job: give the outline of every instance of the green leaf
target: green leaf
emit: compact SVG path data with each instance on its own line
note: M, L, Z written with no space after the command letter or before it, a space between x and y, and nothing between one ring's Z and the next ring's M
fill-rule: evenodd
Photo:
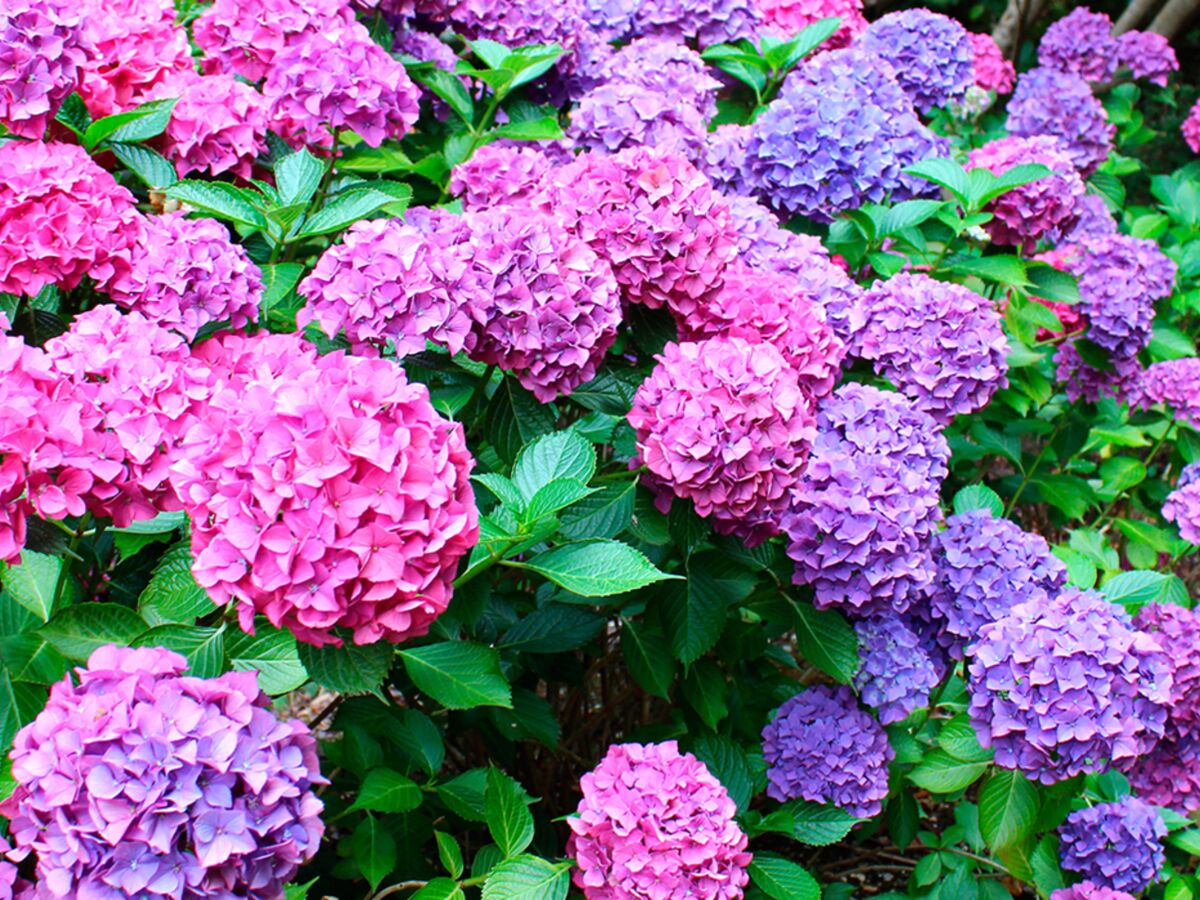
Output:
M314 879L304 884L284 885L284 900L307 900L308 892L316 883L317 879Z
M394 710L400 721L402 727L395 732L396 742L413 763L420 767L431 776L435 775L441 768L445 755L445 749L441 735L433 721L425 714L417 710L409 708Z
M238 671L257 671L259 675L259 684L263 691L272 696L288 693L308 681L308 674L299 659L296 639L290 632L274 628L262 617L256 619L254 624L256 636L231 631L226 642L226 651L231 669Z
M1051 833L1041 838L1029 858L1030 867L1033 874L1033 881L1037 888L1040 896L1048 898L1065 884L1059 860L1059 853L1057 837Z
M558 603L551 603L536 610L519 620L507 630L497 644L499 649L510 649L530 653L556 653L575 650L594 638L604 627L607 618L584 608Z
M633 515L636 490L636 482L631 480L606 485L597 492L575 503L560 516L560 532L571 539L598 538L615 538L629 527Z
M1187 334L1176 328L1163 322L1155 322L1153 329L1153 336L1148 348L1151 355L1155 360L1167 360L1197 356L1197 348L1195 343Z
M77 92L73 92L67 96L55 117L55 121L65 126L78 137L82 138L92 120L85 103Z
M565 863L555 864L536 856L524 854L498 863L489 873L482 889L482 900L565 900L570 886L569 865Z
M973 783L989 767L987 762L971 763L958 760L941 750L933 750L927 754L922 762L908 774L909 779L918 786L936 794L951 794L963 789Z
M422 804L422 791L415 781L388 768L377 768L369 771L361 784L356 798L350 809L360 809L386 813L401 813L415 809Z
M566 51L562 46L553 43L522 46L517 48L505 60L502 66L517 73L510 87L515 88L534 80L549 70Z
M668 636L674 655L688 666L710 649L721 635L730 608L746 599L753 590L757 580L751 571L715 552L702 552L690 556L687 565L687 581L664 591L661 598L664 613L663 620L669 629Z
M177 101L172 99L150 101L134 109L102 118L91 123L83 134L83 146L90 152L102 141L110 137L115 142L129 143L144 140L161 134L169 123L172 109Z
M109 147L117 159L131 171L149 188L159 190L165 189L177 181L176 171L169 161L155 151L139 144L123 143L114 143Z
M486 821L485 806L485 797L488 769L476 768L463 773L437 787L438 795L454 813L467 820L481 823Z
M517 458L513 471L512 481L527 501L544 486L557 479L570 479L585 484L592 478L596 467L596 452L590 442L573 430L567 430L541 436L523 448Z
M970 185L968 174L961 165L949 159L927 159L904 168L906 173L932 182L949 190L962 205L968 206Z
M182 180L167 188L167 196L201 211L252 229L265 229L266 221L253 198L255 194L224 182L209 182L193 180Z
M489 140L503 139L523 141L535 141L558 140L565 136L557 116L546 116L538 119L521 121L511 121L492 130L487 136Z
M1052 170L1042 164L1022 164L1010 168L1002 174L995 177L993 183L985 190L971 198L973 208L980 208L1003 194L1014 189L1034 182L1053 174Z
M1001 769L992 774L983 785L978 800L980 829L988 846L995 850L1006 848L1020 843L1034 831L1039 806L1037 789L1020 772Z
M261 269L264 288L260 308L260 318L269 319L273 313L282 316L285 303L294 296L295 289L305 271L304 266L297 263L264 264ZM298 301L294 308L298 308Z
M61 558L24 550L21 564L14 566L0 563L0 579L7 594L21 606L44 622L48 622L52 614L56 588L63 563Z
M660 581L679 578L659 571L641 552L626 544L612 540L594 540L562 544L541 553L524 562L509 562L508 565L538 573L566 590L584 597L603 597L635 590Z
M185 540L169 548L156 565L149 582L138 599L139 612L148 624L156 626L171 623L190 625L198 618L212 613L217 608L205 590L197 584L191 571L192 557L189 543Z
M1180 849L1193 856L1200 856L1200 827L1191 829L1175 832L1168 837L1168 842L1172 845Z
M46 689L42 686L23 682L13 682L7 671L0 670L0 758L6 753L16 734L21 728L33 721L45 706L47 697Z
M1033 295L1052 301L1073 304L1079 303L1081 298L1076 278L1071 274L1037 261L1027 261L1027 274L1030 281L1029 292Z
M827 846L842 840L860 820L836 806L818 804L802 800L787 802L777 811L764 818L762 827L783 832L801 843L813 846Z
M48 685L60 680L66 673L69 667L67 660L41 636L33 633L24 633L0 637L0 670L7 671L12 680L18 682L30 682Z
M1095 495L1086 481L1075 475L1038 475L1030 482L1036 485L1042 500L1057 508L1070 518L1077 519L1082 517L1092 505Z
M447 708L454 709L467 709L479 706L497 706L511 708L511 693L509 685L500 668L499 657L494 649L480 644L458 641L449 641L398 651L410 677L419 689Z
M957 274L971 275L1009 287L1023 288L1029 285L1024 261L1014 255L1005 254L980 257L963 254L955 254L945 260L944 265L946 269Z
M513 378L504 378L496 390L486 411L484 421L485 432L501 458L508 462L515 460L522 447L541 435L548 434L554 430L557 421L551 407L540 403ZM572 400L578 400L577 391L572 394Z
M397 861L397 848L395 840L391 833L371 815L367 815L356 828L351 838L352 854L358 865L360 871L371 887L372 891L376 890L383 879L393 871Z
M621 636L621 650L627 666L635 681L649 694L669 700L669 691L675 676L676 664L665 636L657 625L634 619L622 619Z
M282 205L307 204L315 194L326 172L326 165L303 148L288 155L277 162L274 169L276 185L282 201Z
M436 67L429 70L413 74L414 79L427 87L440 98L465 122L469 125L473 123L474 115L474 103L461 79L449 72Z
M821 900L821 889L819 883L801 866L784 858L766 853L756 852L750 863L748 869L752 883L774 900Z
M305 223L295 234L296 239L311 237L342 230L357 221L368 217L394 203L405 202L411 195L411 188L394 182L387 192L372 188L352 188L334 196L318 211L306 219Z
M180 653L188 660L190 673L199 678L212 678L221 674L225 655L225 625L213 628L179 624L165 624L150 629L137 637L132 646L150 646L161 647Z
M714 776L722 783L739 810L744 811L750 803L754 790L754 782L746 754L738 743L730 738L714 735L701 734L690 748L697 758L703 761Z
M878 237L893 235L902 230L916 226L930 219L945 207L945 202L940 200L916 199L901 202L885 209L878 230Z
M691 666L682 685L682 693L687 702L709 729L716 731L717 726L729 713L726 697L728 689L724 676L716 662L710 659L700 659Z
M983 748L980 744L975 730L966 714L962 713L945 722L938 733L938 745L950 756L965 763L986 763L993 759L993 751L989 748Z
M803 28L794 38L780 45L778 54L773 54L768 61L780 72L788 71L802 58L821 45L836 32L842 21L840 17L833 16L820 19Z
M1103 482L1101 491L1110 496L1115 496L1141 483L1147 475L1147 468L1140 460L1129 457L1111 457L1103 462L1100 468L1100 476Z
M519 514L524 511L525 501L520 492L509 478L498 473L481 473L471 476L473 480L483 485L504 505L508 507L515 513Z
M522 519L526 524L531 524L549 516L595 493L597 489L589 488L581 482L567 478L559 478L544 485L531 497Z
M832 610L817 611L810 602L789 598L793 613L793 625L798 646L805 659L834 679L845 684L850 683L860 664L857 637L853 628L840 613Z
M999 495L989 487L978 484L967 486L956 493L953 499L954 512L959 515L976 510L986 510L995 518L1003 517L1004 505Z
M500 848L506 858L515 856L527 848L534 838L534 824L533 817L528 808L528 798L516 781L493 766L488 770L485 794L485 807L486 823L493 839Z
M1110 602L1122 604L1131 614L1149 603L1161 603L1166 601L1168 593L1173 587L1173 581L1177 576L1150 570L1138 570L1118 573L1104 582L1099 589Z
M459 878L464 871L463 857L461 848L456 838L448 833L440 831L434 831L440 861L453 878Z
M132 610L115 603L90 602L69 607L54 615L49 622L39 629L39 633L68 659L83 661L97 648L110 644L126 646L148 629L146 622Z
M390 668L394 654L394 645L384 640L368 645L345 644L340 647L329 644L317 647L304 643L298 644L299 659L313 681L337 693L372 693L382 698L380 687Z
M461 888L453 879L438 877L428 882L416 893L411 895L410 900L462 900L465 896Z

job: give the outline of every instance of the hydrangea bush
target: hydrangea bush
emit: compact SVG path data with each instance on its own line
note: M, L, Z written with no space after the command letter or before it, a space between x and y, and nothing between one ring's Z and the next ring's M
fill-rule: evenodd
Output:
M994 6L884 9L855 0L0 0L0 900L1005 900L1183 900L1200 895L1200 622L1192 602L1200 528L1200 110L1185 49L1080 6L1006 47Z

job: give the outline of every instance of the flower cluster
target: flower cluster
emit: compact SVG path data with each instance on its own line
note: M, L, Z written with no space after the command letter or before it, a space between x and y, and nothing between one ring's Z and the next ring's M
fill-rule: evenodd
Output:
M984 226L994 242L1004 245L1018 246L1030 254L1041 238L1060 236L1075 224L1080 205L1085 195L1085 185L1058 139L1046 136L1028 138L1011 136L992 141L971 152L968 165L971 169L982 168L999 177L1018 165L1039 164L1052 170L1052 174L1004 193L988 205L987 209L994 217Z
M410 56L420 61L433 63L437 67L449 72L453 72L458 60L454 50L435 35L412 28L399 27L394 31L393 52Z
M573 52L584 30L582 0L524 0L518 5L505 0L455 0L447 3L447 17L457 32L470 39L486 39L496 41L508 47L515 47L531 44L557 44L567 51L558 64L569 68L574 57Z
M1066 566L1051 552L1048 542L1039 535L1026 532L1008 519L994 518L985 510L949 516L945 530L937 535L936 579L928 601L941 626L939 640L954 657L961 658L984 626L1009 614L1016 605L1038 600L1044 601L1062 589L1066 581Z
M970 38L973 50L974 82L977 87L1003 95L1012 91L1016 76L1015 69L1011 61L1007 60L993 38L987 33L970 33Z
M710 75L707 64L698 53L682 43L655 37L635 39L601 64L598 75L602 82L632 84L666 96L674 105L694 108L706 121L717 114L716 93L722 84Z
M582 14L584 21L592 30L598 39L606 43L623 39L630 33L638 4L637 0L585 0Z
M867 29L868 24L863 13L862 0L755 0L755 5L761 16L764 28L786 38L790 38L806 27L826 18L835 17L841 19L837 31L822 45L827 49L836 49L846 46Z
M111 645L94 650L74 684L69 676L52 688L46 708L16 735L12 751L15 791L0 807L9 819L16 850L37 852L38 897L242 897L252 900L276 899L301 864L314 856L324 829L319 817L323 806L312 790L321 783L315 740L303 723L278 721L253 672L233 672L211 679L184 676L185 658L162 648L123 649Z
M1200 465L1192 464L1184 469L1180 476L1177 486L1167 497L1162 509L1163 518L1176 524L1182 538L1194 544L1200 544Z
M767 795L780 802L800 798L819 803L830 803L857 817L866 818L878 815L888 791L888 766L894 755L882 725L859 707L850 687L817 685L804 690L780 706L762 732L764 758L767 765Z
M1054 891L1051 895L1051 900L1137 900L1132 895L1122 891L1117 891L1104 887L1099 886L1090 881L1084 881L1074 885Z
M11 141L0 145L0 291L35 296L46 284L72 289L87 275L103 287L128 270L127 253L137 237L137 215L131 193L117 184L112 175L97 165L81 146L33 141Z
M654 35L682 41L694 40L702 47L720 43L728 43L744 38L753 39L757 33L760 19L755 0L641 0L636 5L633 24L633 31L639 35Z
M1040 66L1024 73L1018 78L1015 91L1008 105L1007 131L1013 135L1028 137L1047 135L1059 138L1079 171L1085 177L1093 173L1106 158L1113 145L1116 127L1109 122L1104 107L1093 94L1087 82L1076 74Z
M902 720L915 710L928 705L930 692L940 681L941 669L918 634L903 617L895 614L882 614L855 622L861 665L854 678L854 685L867 705L876 709L881 723L888 724Z
M207 77L191 76L165 83L151 92L154 99L177 97L164 137L165 155L173 162L180 178L197 171L213 175L231 172L242 178L249 178L255 159L266 150L266 133L268 129L268 110L265 98L255 89L227 73L218 73Z
M751 856L747 849L748 840L735 821L736 807L724 786L691 753L680 753L674 740L656 744L613 744L598 765L580 780L582 796L576 815L565 820L571 831L566 853L575 858L574 882L589 900L617 900L653 896L671 900L694 897L712 900L737 900L742 897Z
M129 252L129 270L111 284L108 291L110 297L121 306L139 312L158 325L177 332L190 341L206 326L227 321L232 328L241 328L256 318L263 291L261 275L240 244L233 243L225 226L212 219L202 218L191 219L177 212L141 219L137 242Z
M876 371L894 383L919 406L941 423L983 407L997 389L1006 386L1008 344L1001 326L1001 316L987 300L964 286L938 281L920 273L901 273L890 279L878 282L864 295L859 309L862 320L856 331L851 353L873 362Z
M1200 429L1200 358L1189 357L1153 363L1145 371L1142 381L1143 403L1163 403L1171 408L1177 419L1196 429Z
M941 515L938 499L941 479L945 477L950 450L935 421L901 395L858 384L845 384L818 406L818 432L807 467L780 522L788 538L788 554L795 564L794 582L813 585L817 607L837 606L857 617L903 611L921 597L933 579L933 563L927 548Z
M897 81L911 99L917 110L922 113L961 100L974 82L974 49L968 32L957 21L926 9L916 8L889 13L872 23L859 39L858 44L892 66Z
M707 134L702 152L696 163L716 188L730 196L731 206L734 200L749 200L749 195L753 193L746 164L746 149L752 134L750 126L734 124L722 124Z
M1083 244L1092 239L1117 234L1118 226L1104 199L1098 195L1085 193L1076 205L1077 218L1074 225L1061 235L1061 243L1068 257L1075 251L1072 245Z
M1195 153L1200 154L1200 100L1198 100L1189 111L1181 127L1181 132L1189 148Z
M751 343L739 337L721 337L697 342L667 344L655 368L637 392L628 419L636 433L639 458L657 483L679 497L693 502L698 515L713 518L718 529L757 542L778 531L777 522L802 471L815 430L811 399L801 388L795 372L778 349L768 343Z
M566 133L575 145L583 149L614 153L626 147L658 147L679 151L689 158L697 157L705 141L706 127L704 118L696 108L671 96L635 83L613 82L602 84L583 96L571 114L571 121Z
M982 627L973 649L974 658L969 667L970 714L982 744L994 748L997 765L1016 770L1047 785L1087 772L1100 772L1149 751L1163 735L1171 689L1170 666L1157 640L1133 628L1127 615L1098 594L1068 587L1051 599L1037 596L1013 607L1007 615Z
M194 575L218 603L239 600L242 627L250 632L256 612L313 645L341 642L333 628L351 629L355 643L403 640L424 634L448 603L457 562L477 540L479 523L468 475L473 464L460 425L447 423L433 410L426 387L407 383L403 371L389 361L349 357L339 352L319 356L295 335L230 336L202 344L196 353L216 372L212 395L197 413L200 421L182 437L170 480L193 523Z
M551 160L538 149L526 146L505 146L490 144L477 149L471 158L453 169L450 184L451 192L462 198L464 208L469 210L504 204L531 203L551 171Z
M7 0L0 12L0 122L13 134L28 138L40 138L67 96L79 88L83 69L92 60L93 48L85 34L84 13L73 0Z
M1109 369L1098 368L1085 361L1073 343L1064 343L1055 354L1056 380L1065 387L1068 398L1073 402L1082 399L1092 403L1103 397L1110 397L1125 402L1134 402L1139 398L1143 369L1137 357L1111 359Z
M1112 81L1118 66L1118 40L1112 33L1113 24L1108 16L1080 6L1048 26L1038 46L1038 62L1040 66L1063 72L1076 74L1086 81L1103 84Z
M1127 797L1120 800L1084 808L1071 813L1059 830L1061 863L1064 869L1081 874L1095 884L1136 894L1156 881L1165 860L1162 841L1168 832L1159 812L1135 797Z
M1118 42L1117 54L1121 67L1129 69L1134 78L1144 79L1157 86L1166 86L1170 73L1180 70L1176 53L1165 36L1152 32L1128 31L1121 35Z

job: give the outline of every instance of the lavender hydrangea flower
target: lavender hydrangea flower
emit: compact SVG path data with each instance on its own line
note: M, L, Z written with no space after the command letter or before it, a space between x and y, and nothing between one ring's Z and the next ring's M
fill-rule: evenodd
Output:
M1024 73L1018 79L1016 88L1008 106L1007 130L1010 134L1027 137L1050 135L1061 139L1083 177L1091 175L1107 157L1113 145L1116 127L1109 122L1104 107L1093 95L1086 81L1076 74L1040 66Z
M1079 873L1097 885L1136 894L1157 881L1165 859L1162 842L1168 831L1159 813L1136 797L1126 797L1118 801L1099 804L1072 812L1059 830L1061 863L1064 869Z
M734 124L723 124L707 134L702 152L696 163L717 189L730 197L747 196L754 193L748 176L746 151L752 132L749 126Z
M0 11L0 122L14 135L29 138L40 138L68 95L79 87L83 68L94 55L94 48L86 36L85 12L78 4L64 0L6 0Z
M602 42L607 43L625 38L631 32L639 0L585 0L582 13L583 19Z
M820 803L831 803L857 817L868 818L878 815L888 791L888 765L895 756L882 725L859 707L850 687L816 685L794 696L778 708L762 732L764 757L767 764L768 796L780 802L799 798Z
M628 147L657 147L681 152L690 158L698 158L705 141L706 128L703 116L695 107L672 96L631 83L615 82L603 84L583 96L574 110L566 134L579 148L613 153Z
M680 40L695 39L702 48L719 43L727 43L743 38L754 38L759 24L759 16L752 0L642 0L637 4L633 31L638 35L655 35Z
M1116 891L1096 885L1090 881L1084 881L1071 886L1054 891L1051 895L1051 900L1137 900L1133 896L1123 891Z
M981 628L969 669L970 715L982 745L994 749L997 766L1019 770L1043 784L1052 784L1085 772L1100 772L1149 751L1163 735L1170 700L1171 678L1169 665L1157 640L1133 628L1127 614L1096 593L1067 588L1051 599L1036 597L1013 607L1009 614Z
M788 538L787 554L795 563L794 582L813 585L818 608L838 607L855 616L904 611L924 595L935 573L928 546L942 513L938 501L940 483L947 473L948 446L935 421L901 395L854 383L842 386L818 405L817 435L807 467L780 522Z
M1077 217L1073 226L1067 229L1061 236L1060 241L1062 245L1081 244L1093 239L1118 233L1118 226L1104 199L1096 194L1085 193L1079 200L1076 206Z
M1056 381L1065 387L1068 398L1074 403L1080 399L1094 403L1104 396L1132 404L1139 400L1143 368L1137 357L1111 359L1111 368L1107 370L1094 367L1085 361L1073 341L1064 344L1055 352Z
M849 48L822 54L788 76L779 95L753 125L747 152L751 184L777 209L829 222L839 212L870 202L881 202L904 183L901 169L933 153L938 141L921 123L890 67L862 49Z
M181 655L159 648L124 649L109 645L93 652L73 683L69 676L53 687L46 708L16 735L12 751L15 792L0 805L0 813L10 818L15 847L37 853L39 881L47 897L119 897L150 896L276 900L299 866L316 853L323 829L319 816L323 805L311 789L326 782L319 773L315 739L299 720L278 721L253 672L231 672L211 680L182 675L188 664Z
M584 7L583 0L523 0L517 5L508 0L455 0L448 4L448 17L456 32L472 40L485 39L496 41L508 47L515 47L532 44L557 44L567 51L558 62L557 67L564 71L570 70L575 57L575 50L580 37L586 30L583 17Z
M1015 606L1036 599L1044 600L1058 592L1066 583L1066 567L1051 551L1045 539L1037 534L1026 532L1010 520L992 517L987 511L978 510L948 517L944 531L937 535L937 576L929 598L932 611L942 624L939 640L955 658L961 658L984 626L1010 613Z
M1104 84L1110 82L1116 74L1119 63L1117 38L1112 34L1113 24L1108 16L1081 6L1075 8L1067 15L1051 24L1045 32L1038 46L1038 62L1040 66L1077 75L1086 81Z
M633 41L620 49L600 66L598 76L602 82L632 84L665 95L677 103L694 107L706 121L716 115L716 93L722 84L711 75L706 63L697 52L680 42L659 37L645 37Z
M867 705L876 709L881 723L886 724L903 720L916 709L928 705L930 691L939 684L941 668L931 655L921 638L900 615L883 614L855 622L861 665L854 678L854 685Z
M876 372L888 379L939 422L949 422L955 415L968 413L983 407L997 389L1006 385L1008 343L1001 326L1001 317L989 301L962 285L938 281L920 273L902 273L890 279L878 282L864 295L859 311L863 319L856 330L856 344L851 346L851 353L873 362Z
M1121 67L1129 69L1134 78L1147 80L1151 83L1165 88L1171 73L1179 70L1179 63L1175 52L1167 38L1154 32L1128 31L1121 35L1118 42L1118 57Z
M401 26L394 31L393 52L410 56L420 61L433 63L436 67L448 72L453 72L459 59L453 49L433 34L421 31L413 27Z
M1200 358L1188 357L1154 363L1145 370L1142 382L1143 404L1162 403L1168 405L1178 419L1200 431Z
M974 51L969 34L961 24L945 15L918 8L889 13L872 23L859 39L858 44L890 64L900 85L908 95L919 112L961 101L974 81Z
M1200 464L1192 464L1184 469L1175 488L1167 497L1162 509L1164 520L1175 523L1182 538L1192 544L1200 545L1200 482L1196 481L1200 473Z

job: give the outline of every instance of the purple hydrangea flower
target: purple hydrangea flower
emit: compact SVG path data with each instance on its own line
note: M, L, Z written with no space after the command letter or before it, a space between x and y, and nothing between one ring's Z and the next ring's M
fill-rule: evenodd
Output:
M1137 900L1133 896L1123 891L1115 891L1105 887L1098 886L1089 880L1074 885L1054 891L1051 895L1051 900Z
M1142 382L1143 404L1162 403L1170 407L1178 419L1196 429L1200 430L1200 358L1190 357L1153 363L1145 371Z
M1099 804L1072 812L1059 830L1061 863L1064 869L1079 873L1097 885L1136 894L1157 881L1165 859L1162 842L1168 832L1160 814L1137 797L1126 797L1118 801Z
M1073 402L1081 399L1093 403L1103 397L1109 397L1123 402L1136 403L1140 395L1143 368L1136 356L1127 358L1110 358L1111 369L1096 368L1084 360L1073 342L1062 344L1055 353L1056 381L1065 387L1068 398Z
M851 318L856 340L850 352L873 362L876 372L889 380L940 423L984 407L996 389L1006 386L1008 344L1001 325L1001 316L988 300L962 285L938 281L921 273L902 273L878 282L866 292L857 311L861 316L861 323Z
M1085 193L1076 205L1077 218L1074 224L1061 235L1060 241L1062 245L1084 244L1091 239L1104 237L1118 233L1118 226L1104 199L1096 194Z
M861 819L879 815L888 790L888 765L895 756L883 727L859 706L850 687L818 685L804 690L780 706L762 732L764 757L767 764L768 796L780 802L800 798L819 803L830 803Z
M1108 16L1081 6L1074 9L1067 15L1051 24L1046 30L1038 46L1038 64L1043 67L1076 75L1086 81L1105 84L1113 80L1119 65L1117 38L1112 33L1113 23Z
M79 88L83 69L94 56L94 48L86 36L84 7L69 0L6 0L0 11L0 122L14 135L29 138L40 138L68 95Z
M502 204L529 204L542 188L552 168L552 162L545 153L535 147L489 144L477 149L470 159L453 168L450 184L451 193L461 197L465 209L479 209Z
M635 40L618 50L601 65L598 76L602 82L633 84L669 97L675 102L693 107L707 120L716 114L716 93L722 84L711 75L706 63L697 52L681 42L659 37L646 37Z
M924 9L917 8L888 13L871 24L859 39L859 45L892 65L897 80L920 112L961 101L974 81L974 49L968 32L961 24L947 16Z
M182 675L188 664L181 655L159 648L124 649L110 645L94 651L74 683L69 676L53 687L46 708L16 735L12 752L15 792L0 805L0 812L9 818L15 847L37 854L39 882L48 897L118 897L149 896L275 900L303 862L315 855L324 828L319 817L323 805L311 789L326 782L319 771L315 740L302 722L277 720L253 672L232 672L210 680Z
M867 705L876 709L881 723L886 724L903 720L916 709L928 705L930 692L940 681L942 669L935 660L917 632L912 629L903 617L895 614L883 614L858 621L855 625L858 641L861 665L854 679L854 685Z
M459 59L453 49L435 35L406 26L401 26L394 31L393 52L410 56L420 61L433 63L437 68L453 73Z
M1120 36L1118 44L1118 57L1121 66L1129 69L1135 78L1145 79L1158 86L1166 86L1170 74L1179 70L1179 63L1175 52L1167 38L1154 32L1128 31Z
M849 48L821 54L786 78L780 94L754 123L747 151L751 184L777 209L825 221L868 202L881 202L904 184L902 168L935 153L939 142L919 121L911 104L889 67L862 49Z
M630 33L638 5L638 0L585 0L582 13L583 18L586 23L604 43L623 39Z
M695 107L672 96L633 83L615 82L603 84L584 95L572 112L566 134L579 148L613 153L628 147L656 147L678 151L690 158L699 158L705 142L706 128L703 116Z
M1051 551L1045 539L1037 534L1026 532L1010 520L992 517L987 511L980 510L948 517L945 530L937 535L937 577L929 598L932 611L942 624L940 640L955 658L961 658L983 626L1009 614L1015 606L1036 599L1045 600L1066 585L1066 567Z
M680 40L695 39L702 48L719 43L727 43L743 38L753 39L757 32L760 18L754 3L749 0L642 0L637 4L634 22L634 32L638 35L655 35Z
M1165 520L1176 524L1182 538L1192 544L1200 545L1200 484L1191 484L1185 485L1181 483L1167 497L1162 508L1162 513Z
M749 180L746 152L752 133L750 126L734 124L723 124L707 134L701 155L697 162L698 166L721 192L731 197L747 196L754 192Z
M1027 137L1049 135L1060 138L1083 177L1091 175L1107 157L1113 145L1116 127L1109 123L1104 107L1093 95L1086 81L1076 74L1040 66L1024 73L1018 79L1016 88L1008 106L1007 130L1010 134Z
M983 746L994 748L997 765L1017 770L1046 785L1088 772L1101 772L1149 751L1164 733L1171 688L1170 666L1157 640L1133 628L1127 614L1097 593L1067 588L1051 599L1036 597L1013 607L1009 614L981 628L969 669L970 714Z
M788 555L795 563L794 582L813 585L818 608L836 606L855 616L904 611L924 595L935 574L928 546L942 513L938 502L940 483L947 473L948 446L934 419L902 395L858 384L845 384L818 405L818 432L808 465L780 522L788 538Z
M1200 732L1175 732L1169 728L1169 733L1148 753L1138 757L1126 773L1131 785L1145 801L1176 811L1183 815L1191 815L1200 809Z
M1193 153L1200 154L1200 99L1190 109L1181 126L1181 133L1186 143Z

